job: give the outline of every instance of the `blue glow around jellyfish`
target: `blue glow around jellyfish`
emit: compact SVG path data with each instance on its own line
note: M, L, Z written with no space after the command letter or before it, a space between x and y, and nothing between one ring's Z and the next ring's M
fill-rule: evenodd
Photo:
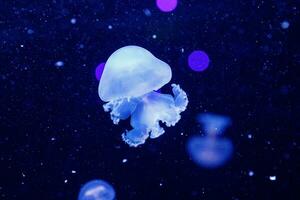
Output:
M81 189L78 198L78 200L114 200L115 198L115 192L113 188L110 184L105 181L101 180L93 180L86 183Z
M233 145L231 141L229 139L223 138L207 137L195 136L191 138L190 138L187 143L187 150L192 160L197 164L202 167L207 168L216 168L221 166L225 164L230 158L232 154L233 150Z
M215 114L209 113L202 113L204 114L199 114L197 118L198 122L201 123L206 134L217 134L219 135L223 133L226 128L230 125L231 125L231 120L229 117Z
M160 120L167 126L174 126L181 118L180 113L184 111L188 103L187 95L177 84L171 84L173 95L166 94L162 94L157 91L171 80L172 74L170 66L157 58L147 50L141 47L135 46L126 46L117 50L108 58L99 85L98 93L102 101L109 102L103 105L105 112L110 112L111 118L114 124L118 124L120 120L125 120L131 116L130 123L133 129L122 134L122 139L130 146L135 147L144 143L147 138L157 138L165 132L163 128L159 125Z

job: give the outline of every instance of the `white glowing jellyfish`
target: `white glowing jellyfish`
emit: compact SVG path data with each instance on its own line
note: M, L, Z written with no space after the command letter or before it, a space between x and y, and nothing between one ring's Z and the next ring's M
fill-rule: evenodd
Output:
M188 103L187 94L177 85L172 83L172 91L174 96L167 94L162 94L156 91L170 81L172 76L172 72L170 66L157 58L147 50L141 47L135 46L126 46L114 52L107 60L100 82L98 92L102 101L109 102L103 105L105 112L110 112L111 118L114 124L118 124L120 120L126 119L131 116L130 123L133 129L122 134L123 140L130 146L136 147L141 144L143 144L148 137L152 138L156 138L164 133L164 129L160 126L159 122L163 122L167 126L174 126L181 118L180 113L185 110Z
M197 119L199 123L201 123L205 132L205 136L194 136L188 139L187 144L187 150L189 154L191 159L197 164L202 167L207 168L216 168L224 165L230 158L232 154L233 150L233 146L232 141L228 139L220 136L231 123L231 119L229 117L210 113L204 113L199 115L198 115Z
M110 184L105 181L101 180L94 180L87 182L81 189L78 198L78 200L114 200L115 198L115 193L114 189Z

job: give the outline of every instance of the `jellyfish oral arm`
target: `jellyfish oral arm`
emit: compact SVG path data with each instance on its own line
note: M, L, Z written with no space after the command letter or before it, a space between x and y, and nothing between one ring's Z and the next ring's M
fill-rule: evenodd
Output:
M135 110L132 114L131 121L132 130L122 134L122 137L125 142L131 146L135 147L139 145L144 143L146 139L150 136L150 138L157 138L165 132L163 128L159 125L159 121L165 123L167 127L173 126L181 119L180 113L185 110L188 103L187 95L178 85L172 84L173 89L174 97L170 95L166 94L162 94L157 92L152 92L145 95L141 97L140 101Z
M175 105L177 109L181 112L185 110L188 104L188 100L186 92L181 89L179 85L175 84L170 85L172 86L172 91L174 95Z
M114 124L118 124L120 120L122 120L126 119L130 116L137 106L138 100L137 98L127 98L125 99L120 99L111 101L103 105L104 111L106 112L110 112L111 118Z
M128 145L132 147L136 147L140 145L145 143L146 139L149 137L148 130L147 132L146 128L135 128L122 134L122 138L124 142L128 144Z

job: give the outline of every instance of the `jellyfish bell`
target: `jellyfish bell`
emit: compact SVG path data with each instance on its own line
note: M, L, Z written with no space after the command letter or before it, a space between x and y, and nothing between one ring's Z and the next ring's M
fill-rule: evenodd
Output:
M125 46L115 51L108 59L105 66L100 82L99 86L98 91L100 98L104 101L110 101L118 99L134 97L138 97L148 93L154 90L158 90L159 89L166 84L171 80L172 74L170 66L166 63L160 60L147 50L141 47L137 46Z
M115 196L115 191L113 187L108 183L106 181L102 180L98 179L100 180L94 180L87 182L81 189L78 198L78 200L114 200L116 195Z
M209 135L213 135L217 134L219 135L223 133L226 128L230 125L231 125L231 121L230 117L215 114L211 113L202 113L204 114L199 114L197 117L198 122L202 124L204 128L204 131Z
M229 160L231 156L233 151L233 147L232 143L229 139L212 137L208 136L208 137L195 136L191 138L190 138L187 143L187 150L192 160L198 165L205 168L217 168L222 166Z
M141 144L143 144L148 137L153 138L157 138L165 132L158 122L163 122L167 126L174 126L181 118L180 113L186 109L188 102L186 93L181 89L179 85L171 84L173 95L166 94L162 94L157 91L171 80L172 74L170 66L157 58L147 50L141 47L135 46L127 46L117 50L110 56L105 65L104 71L101 78L98 90L99 95L102 100L108 102L103 105L105 111L110 112L111 118L114 124L118 124L120 120L124 120L131 116L130 124L134 128L122 134L123 139L129 146L136 147Z

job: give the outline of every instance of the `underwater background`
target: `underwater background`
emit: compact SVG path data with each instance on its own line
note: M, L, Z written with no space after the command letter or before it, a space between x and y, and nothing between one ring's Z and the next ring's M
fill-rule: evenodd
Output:
M178 0L176 7L170 11L162 10L154 0L52 0L46 1L18 0L0 0L0 195L0 200L27 199L72 200L77 199L81 187L90 180L101 179L110 183L114 188L117 200L158 199L198 200L227 199L237 200L252 199L300 199L300 173L300 92L300 47L300 2L279 0L271 1L245 0L241 1L225 0ZM121 133L130 128L129 120L121 121L118 126L113 124L108 113L104 112L98 93L99 81L95 75L96 66L105 61L115 50L128 45L137 45L145 48L158 58L169 64L172 70L172 81L159 90L163 93L171 93L171 83L178 83L188 95L189 103L176 126L165 128L165 133L158 138L149 140L136 148L130 147L122 141ZM232 156L223 166L212 169L204 168L194 163L187 152L187 140L194 135L204 135L202 126L196 120L198 114L206 112L229 116L232 122L224 134L233 144ZM195 50L205 51L209 57L209 65L205 71L195 71L189 67L188 57Z

